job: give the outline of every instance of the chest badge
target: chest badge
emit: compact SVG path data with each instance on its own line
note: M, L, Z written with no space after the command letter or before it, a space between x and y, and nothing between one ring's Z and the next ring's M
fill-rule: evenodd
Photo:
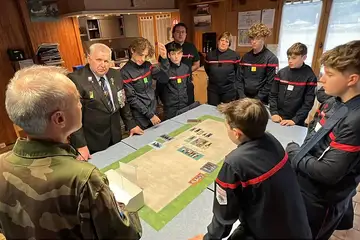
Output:
M178 77L177 82L179 85L182 81L182 79L180 78L179 79Z
M89 91L89 97L90 99L94 99L94 92L93 91Z
M251 69L252 72L256 72L256 67L252 66Z
M143 80L146 85L148 82L148 80L146 76Z
M114 85L114 79L112 77L110 80L112 85Z

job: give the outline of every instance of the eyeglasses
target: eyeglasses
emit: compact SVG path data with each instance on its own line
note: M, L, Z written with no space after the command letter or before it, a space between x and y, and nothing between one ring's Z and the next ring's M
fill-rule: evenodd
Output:
M176 34L186 34L186 31L175 31Z

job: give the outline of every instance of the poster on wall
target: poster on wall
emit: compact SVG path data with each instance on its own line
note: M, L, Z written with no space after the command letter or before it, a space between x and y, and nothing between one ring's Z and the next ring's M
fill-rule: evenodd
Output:
M274 24L275 10L276 9L266 9L262 10L261 18L261 22L267 26L268 28L272 29Z
M211 29L211 18L209 4L199 4L201 5L197 5L196 14L194 17L194 24L195 30L210 31Z
M251 46L251 44L248 34L248 29L238 29L238 46Z
M256 23L260 23L261 19L261 10L256 10L258 11L253 11L239 12L238 15L238 29L249 29L252 25Z
M57 0L28 0L27 3L28 8L31 21L33 22L46 21L55 21L59 20L59 13L58 9Z
M260 23L261 21L261 10L256 10L258 11L253 11L239 12L238 15L238 44L236 45L243 47L251 46L250 40L248 36L248 31L253 24Z
M194 22L195 30L200 30L207 31L211 29L211 15L202 15L198 16L194 16Z

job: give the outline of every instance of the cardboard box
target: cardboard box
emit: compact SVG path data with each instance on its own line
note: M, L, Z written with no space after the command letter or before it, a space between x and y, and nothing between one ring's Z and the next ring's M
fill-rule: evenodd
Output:
M143 190L137 186L137 177L136 168L127 164L120 163L120 168L116 170L110 170L105 173L109 181L110 188L113 192L115 196L116 201L120 202L125 204L125 209L130 212L136 212L144 206L144 199Z

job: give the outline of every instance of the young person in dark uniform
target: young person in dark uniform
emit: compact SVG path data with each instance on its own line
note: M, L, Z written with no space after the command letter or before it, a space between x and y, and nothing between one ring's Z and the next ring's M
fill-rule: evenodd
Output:
M229 48L231 44L231 40L232 36L229 32L225 32L220 35L218 42L218 46L216 50L214 50L207 54L206 58L205 69L206 72L209 77L209 82L207 92L208 104L213 105L217 105L221 103L227 103L237 99L237 86L239 83L239 75L238 73L240 57L237 53Z
M110 68L111 53L111 49L107 46L103 44L93 44L90 48L88 59L88 64L83 68L72 73L68 76L75 84L80 94L82 106L82 128L77 131L70 136L70 143L77 149L80 154L79 159L84 160L91 158L90 154L104 150L110 146L120 141L122 137L120 116L125 125L130 131L130 135L137 134L143 134L143 130L137 125L132 116L128 102L126 101L122 78L118 71Z
M183 23L178 23L173 27L172 32L173 38L175 43L179 43L182 47L183 52L182 63L186 64L189 68L189 73L191 77L192 73L192 72L196 71L200 66L200 57L198 53L198 51L194 45L194 44L184 41L186 40L187 32L187 26ZM188 105L189 105L195 102L194 95L194 86L192 82L192 77L191 80L187 83ZM166 86L162 86L158 84L157 84L157 90L159 95L162 95L162 89ZM168 48L172 42L169 43L165 45L167 49L169 49ZM160 62L160 57L159 60Z
M334 96L323 102L309 127L309 131L304 144L312 147L303 158L300 151L304 152L305 147L301 147L296 143L289 143L286 149L293 167L296 171L307 210L308 218L314 239L328 239L335 229L351 229L354 215L346 213L353 213L352 198L356 192L356 188L360 181L360 60L360 41L356 40L336 47L324 53L321 59L321 63L324 67L324 74L319 81L323 86L326 94ZM327 130L326 135L318 140L316 136ZM339 115L345 107L348 109ZM322 128L327 123L328 127ZM334 116L338 116L337 121ZM300 153L300 157L295 156Z
M182 46L178 43L173 42L168 45L167 50L168 54L167 55L170 60L170 67L167 72L169 79L168 83L163 85L165 85L162 98L164 106L164 113L165 119L171 118L177 115L178 111L187 107L188 105L187 85L191 78L189 72L189 67L185 64L181 62L183 53L182 50ZM164 70L167 66L163 66Z
M240 81L238 92L239 90L239 97L247 97L259 99L264 103L268 105L268 100L272 85L278 66L278 59L270 50L265 47L265 42L267 38L271 33L267 26L261 23L253 25L249 30L248 35L251 40L252 50L244 55L240 62Z
M131 58L120 71L123 78L126 96L131 108L135 120L139 126L143 129L149 128L150 126L159 124L161 121L156 114L156 100L153 85L153 78L160 82L168 82L168 77L164 71L157 65L152 65L147 59L154 55L154 48L148 40L144 38L138 38L132 42L130 46ZM162 66L170 65L166 57L166 51L165 46L158 42L159 54L164 57L162 60Z
M309 227L305 208L295 174L288 162L288 157L279 141L273 136L265 131L269 116L266 108L259 100L246 98L218 106L218 110L225 115L227 132L229 137L238 147L226 156L222 167L215 182L215 193L213 210L214 216L205 236L200 236L194 239L220 240L228 236L234 223L238 220L242 223L230 237L231 240L244 239L312 239L311 232Z
M287 51L288 61L289 65L279 71L272 86L269 100L271 117L272 121L284 126L300 125L303 126L307 117L313 106L315 98L315 94L317 83L317 79L311 67L305 64L304 62L307 56L307 46L301 43L294 43Z

